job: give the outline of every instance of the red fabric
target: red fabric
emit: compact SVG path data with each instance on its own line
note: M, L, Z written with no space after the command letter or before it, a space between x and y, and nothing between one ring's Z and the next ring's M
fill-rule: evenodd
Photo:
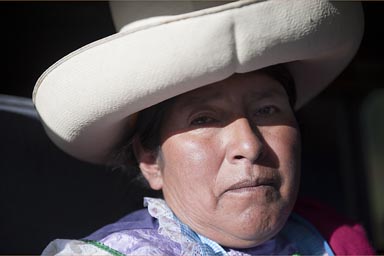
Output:
M296 204L294 211L298 214L306 219L317 228L320 233L327 241L336 255L374 255L375 251L368 241L364 228L359 224L343 217L334 210L334 209L316 201L309 199L299 199Z

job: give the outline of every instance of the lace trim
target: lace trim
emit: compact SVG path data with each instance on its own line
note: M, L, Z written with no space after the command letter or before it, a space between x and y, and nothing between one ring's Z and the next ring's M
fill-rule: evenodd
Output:
M151 198L144 198L144 206L146 206L150 215L155 218L159 220L159 225L158 232L162 235L168 237L175 242L180 243L182 250L182 255L201 255L201 251L200 247L198 243L189 239L183 234L181 225L171 210L163 199Z

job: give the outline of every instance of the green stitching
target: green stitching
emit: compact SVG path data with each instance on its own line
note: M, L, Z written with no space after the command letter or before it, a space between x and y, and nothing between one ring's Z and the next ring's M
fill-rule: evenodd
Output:
M89 240L82 240L82 241L95 246L110 253L115 256L126 256L120 252L109 247L97 241Z

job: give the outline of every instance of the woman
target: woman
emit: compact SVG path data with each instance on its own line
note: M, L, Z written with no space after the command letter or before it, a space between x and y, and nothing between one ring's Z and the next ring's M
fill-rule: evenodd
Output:
M278 1L260 1L248 0L206 8L213 3L201 2L198 11L184 13L190 2L174 4L174 8L165 8L173 16L164 16L163 3L144 6L146 18L127 25L117 34L80 49L66 57L47 70L36 84L34 95L34 101L49 136L60 148L79 159L96 163L106 163L114 158L124 165L136 165L152 189L163 191L164 199L145 198L146 209L130 214L116 223L107 226L82 240L55 240L44 251L44 255L89 254L165 255L244 255L267 254L332 254L337 246L328 243L311 224L302 217L292 212L295 204L300 174L300 136L293 111L314 96L342 71L356 52L362 35L361 10L357 4L312 0ZM349 227L345 236L352 238L353 246L337 253L373 253L361 229ZM130 19L139 12L140 4L127 2L129 9L115 8Z

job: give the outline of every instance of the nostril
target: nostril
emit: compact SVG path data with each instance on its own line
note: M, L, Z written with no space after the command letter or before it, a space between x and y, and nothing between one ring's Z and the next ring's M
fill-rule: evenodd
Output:
M266 156L265 147L263 146L261 146L259 147L253 151L243 152L244 154L238 152L231 158L235 161L241 161L246 159L253 163L264 158Z

